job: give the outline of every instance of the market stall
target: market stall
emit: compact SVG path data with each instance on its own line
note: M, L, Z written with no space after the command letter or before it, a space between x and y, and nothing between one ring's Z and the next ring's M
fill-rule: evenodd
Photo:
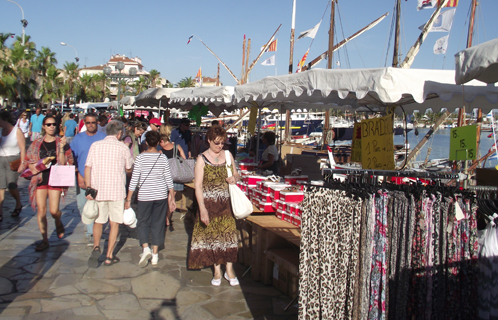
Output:
M397 171L383 175L382 181L365 172L346 174L346 182L328 181L322 186L313 186L307 177L287 176L277 180L253 174L250 163L240 167L243 180L239 185L259 208L290 226L301 227L301 243L299 257L300 314L304 317L338 318L345 316L359 318L369 317L380 318L387 317L387 312L396 317L412 311L421 315L427 310L411 302L428 304L433 315L439 314L438 303L451 303L451 291L469 299L458 301L453 310L473 316L476 309L475 282L465 282L465 287L453 288L465 274L476 274L475 199L471 193L461 192L457 198L447 198L456 191L443 185L444 177L427 177L423 185L401 179L392 184L390 179ZM395 111L406 112L447 109L452 111L465 105L469 109L480 106L485 112L497 107L498 88L473 80L463 87L455 84L455 71L380 68L349 70L314 70L291 75L270 77L234 88L233 99L217 105L220 109L251 107L275 109L314 109L345 108L380 111L399 106ZM268 282L267 271L273 268L272 283L278 285L281 275L292 274L293 267L280 251L291 252L295 244L272 231L272 221L248 221L252 226L251 253L251 267L263 261L264 270L254 271L254 276ZM453 256L433 256L437 263L417 260L420 255L450 250L464 238L456 238L464 229L470 232L470 247ZM446 237L437 243L420 243L426 236L415 231L428 226L423 224L430 223L431 235ZM416 215L406 208L419 208L418 204L429 202L431 207L431 216L420 208ZM432 285L429 290L424 279L432 278L447 282L448 287ZM198 96L188 97L188 92L183 91L189 100L200 104L203 100ZM457 204L463 211L463 218L455 219ZM398 198L400 207L396 207L397 196L413 194L416 198ZM280 289L290 295L288 281L285 289ZM266 230L266 236L258 235L260 229ZM446 277L447 272L453 272L454 277ZM449 263L456 269L446 270ZM418 247L412 250L411 243L416 243ZM417 206L408 204L416 200ZM282 274L274 270L286 270ZM409 177L416 174L408 171ZM452 232L448 233L451 224Z

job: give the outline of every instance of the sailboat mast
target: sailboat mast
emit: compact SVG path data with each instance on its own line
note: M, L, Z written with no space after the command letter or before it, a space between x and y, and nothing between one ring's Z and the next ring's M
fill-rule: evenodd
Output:
M334 49L333 51L334 44L333 46L334 38L334 26L335 6L335 0L332 0L331 5L331 12L330 25L329 34L328 55L328 60L327 67L328 69L332 69L333 54Z
M246 36L244 33L242 56L241 74L241 83L239 84L243 84L243 81L245 73L245 62L246 44Z
M330 21L329 36L327 68L332 69L333 56L334 46L334 29L335 7L335 0L331 0L331 14ZM328 145L331 141L327 141L328 133L330 129L330 112L328 108L325 112L324 126L323 131L323 142L322 149L324 149L326 145Z
M295 31L295 27L296 7L296 0L293 0L292 19L291 26L290 45L289 67L289 72L287 73L292 74L293 72L293 55L294 51Z
M472 46L473 34L474 25L476 8L477 4L477 0L472 0L472 4L470 20L468 32L467 43L467 48L471 47Z
M392 67L399 67L399 60L398 62L399 54L399 46L400 26L400 20L401 4L401 0L397 0L396 7L396 20L395 39L395 43L394 47L393 60Z

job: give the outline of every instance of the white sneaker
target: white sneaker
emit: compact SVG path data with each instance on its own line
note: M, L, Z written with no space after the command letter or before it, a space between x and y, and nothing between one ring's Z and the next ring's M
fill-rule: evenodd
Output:
M149 247L147 247L143 249L143 253L141 254L141 258L138 265L143 268L144 267L146 267L148 263L152 256L151 251Z
M226 272L225 271L224 277L227 281L228 280L231 286L235 286L239 285L239 281L238 281L237 277L236 277L232 279L231 280Z
M152 254L151 263L152 266L157 266L158 262L158 254Z

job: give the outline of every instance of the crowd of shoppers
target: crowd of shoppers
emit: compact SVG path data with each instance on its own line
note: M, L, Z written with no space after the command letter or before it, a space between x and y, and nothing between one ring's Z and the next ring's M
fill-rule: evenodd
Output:
M52 156L51 165L75 165L75 184L78 209L83 216L87 201L95 201L98 212L86 229L87 242L92 248L88 262L89 267L97 268L103 251L100 243L105 224L109 223L109 238L103 266L110 266L119 262L115 249L120 224L124 222L124 211L132 206L131 202L135 192L137 198L136 213L139 240L142 250L139 266L158 265L158 250L164 243L166 226L171 223L171 216L176 207L175 192L184 190L183 184L174 183L168 160L176 155L184 160L192 156L192 134L190 130L190 120L183 119L177 128L164 124L157 118L149 117L147 122L119 117L112 119L105 114L86 113L78 126L78 117L71 113L43 113L39 106L29 120L24 111L15 123L8 112L0 113L1 147L5 154L0 154L0 212L0 222L3 217L1 208L6 188L16 200L16 208L12 215L20 215L22 206L17 188L17 179L20 172L29 169L33 174L29 188L30 204L36 212L42 239L35 248L39 252L50 247L47 231L47 211L54 217L56 233L60 240L66 235L59 204L66 188L52 187L49 183L51 168L38 172L37 162ZM229 202L228 185L236 182L238 178L237 171L232 169L235 176L228 178L224 148L226 141L226 131L220 126L214 123L208 132L204 151L198 156L195 171L195 195L199 205L188 262L189 268L215 267L211 285L219 286L222 278L221 264L226 265L225 279L232 285L239 285L232 266L237 256L237 240L235 224ZM17 171L10 170L11 163L18 159L20 163ZM26 153L26 140L28 136L32 142Z

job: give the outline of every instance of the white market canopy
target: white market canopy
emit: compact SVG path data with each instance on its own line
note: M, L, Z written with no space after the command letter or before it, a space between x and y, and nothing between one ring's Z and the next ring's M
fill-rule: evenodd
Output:
M168 106L169 99L171 94L176 91L181 90L180 88L150 88L138 94L135 98L135 105L140 108L135 109L145 109L142 107L146 107L151 109L157 107L161 110L165 110Z
M457 84L462 84L474 79L482 81L486 83L494 83L498 82L498 38L494 39L478 45L470 47L455 54L455 80Z
M475 80L464 86L455 85L455 70L435 70L389 68L363 69L315 69L300 73L288 75L269 77L247 84L235 87L233 105L239 106L254 103L260 107L277 108L284 104L286 109L308 108L325 109L348 105L356 109L367 107L371 109L392 105L402 105L406 112L421 111L430 108L435 112L445 108L452 111L463 106L474 108L482 108L485 113L497 107L498 95L498 88Z
M205 105L215 116L219 116L223 110L232 110L235 106L233 105L234 91L234 86L204 86L202 87L190 87L179 90L172 93L169 102L170 106L185 110L189 110L196 105Z
M120 103L121 105L128 106L134 105L135 101L135 96L123 96L125 97L121 98Z

